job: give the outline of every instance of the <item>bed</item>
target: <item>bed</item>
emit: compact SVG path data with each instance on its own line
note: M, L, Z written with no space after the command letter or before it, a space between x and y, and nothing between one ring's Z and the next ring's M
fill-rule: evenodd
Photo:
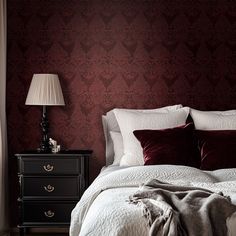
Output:
M112 166L105 169L101 173L85 193L80 201L72 212L72 216L70 232L71 236L97 235L130 236L148 235L148 227L142 213L142 209L135 205L128 203L129 196L136 192L141 183L153 178L157 178L160 180L174 184L200 187L209 189L216 192L222 191L226 195L231 196L232 202L236 204L236 169L228 169L212 171L202 171L198 169L190 167L169 165L161 165L157 166L138 166L125 168Z
M142 143L132 143L127 145L131 138L130 133L134 130L151 129L155 129L156 122L148 122L148 126L140 127L144 124L143 119L147 119L147 115L138 113L142 120L138 125L134 124L137 119L136 114L132 113L131 121L127 116L123 117L126 121L123 128L121 122L117 125L112 114L113 120L110 125L106 123L104 130L107 144L106 148L107 167L104 167L99 175L86 191L72 212L71 217L70 236L101 235L106 236L134 236L149 235L150 231L150 227L145 219L143 208L136 204L130 203L130 198L142 188L143 184L153 179L176 186L183 186L206 189L215 193L222 192L229 200L233 207L236 207L236 168L229 167L236 167L234 162L230 164L231 156L228 160L226 155L223 162L222 168L218 168L219 162L215 163L214 170L210 170L209 165L212 165L212 156L208 155L202 159L204 170L200 166L194 167L196 163L192 166L179 163L177 165L170 160L170 163L163 164L161 159L148 165L139 162L143 161L136 157L140 155L140 149L145 158L145 149ZM217 130L222 130L217 133L217 137L224 135L223 140L225 140L225 130L234 130L236 125L236 120L229 122L229 118L234 118L236 114L234 110L224 113L200 113L202 116L199 123L196 119L200 114L196 111L192 111L198 114L192 116L195 123L195 129L202 130L206 129L204 119L204 115L211 116L217 120L217 122L210 121L207 127L208 130L216 130L214 127L218 125ZM228 217L226 223L227 235L236 235L236 213ZM169 132L176 132L175 127L183 124L182 118L186 123L187 114L178 121L175 116L173 125L168 124L167 134L169 138ZM112 139L111 129L115 127L115 132L122 132L123 144L114 145L117 140ZM226 129L223 122L219 121L224 115L227 115ZM124 149L118 155L116 149ZM123 160L123 164L120 164L122 159L125 155L127 156ZM199 233L193 235L211 235ZM137 152L137 144L141 145ZM154 120L154 115L151 115L151 119ZM184 126L184 131L186 134L186 126ZM149 160L144 158L146 164ZM108 145L113 142L113 147ZM130 128L132 122L134 127ZM183 128L181 125L181 136ZM170 142L171 148L174 144ZM222 153L217 150L218 155ZM160 134L166 136L166 130L164 134ZM128 141L124 139L128 136ZM126 123L131 124L127 127ZM173 109L179 109L178 106ZM185 155L190 154L187 151ZM211 129L211 125L215 126ZM205 149L206 143L203 145Z

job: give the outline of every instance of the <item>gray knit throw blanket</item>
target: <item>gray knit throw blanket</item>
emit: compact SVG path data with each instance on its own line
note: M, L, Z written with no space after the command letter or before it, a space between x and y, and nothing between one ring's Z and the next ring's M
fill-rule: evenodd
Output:
M227 236L227 232L226 219L236 212L236 206L231 203L230 198L226 197L221 193L214 193L205 189L190 187L177 186L161 182L155 179L153 179L142 186L140 190L129 198L129 202L143 207L144 215L148 222L150 228L149 233L150 236Z

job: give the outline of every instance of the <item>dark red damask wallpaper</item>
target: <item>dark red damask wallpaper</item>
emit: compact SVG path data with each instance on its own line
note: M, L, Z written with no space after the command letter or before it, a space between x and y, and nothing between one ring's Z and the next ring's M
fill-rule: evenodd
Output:
M56 139L66 148L88 148L94 150L94 156L90 164L91 180L95 177L105 162L104 153L104 141L100 116L113 107L150 108L171 104L180 103L200 109L227 109L236 108L236 2L227 0L90 0L8 0L8 62L7 91L8 141L10 155L23 149L36 148L40 140L40 132L39 123L41 115L40 107L25 106L25 99L33 73L59 73L66 103L65 107L52 107L49 111L49 117L51 124L51 136ZM10 176L12 187L16 178L16 161L10 158ZM15 199L16 193L12 189L11 200ZM11 205L14 213L15 205Z

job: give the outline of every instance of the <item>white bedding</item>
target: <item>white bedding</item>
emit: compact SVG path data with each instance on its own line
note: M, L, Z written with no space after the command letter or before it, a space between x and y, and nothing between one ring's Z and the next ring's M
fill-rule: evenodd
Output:
M106 236L139 236L147 235L148 231L144 217L143 217L141 208L127 202L130 195L137 191L140 184L146 182L151 179L155 178L161 181L179 185L192 186L205 188L215 192L222 192L226 195L230 196L233 203L236 204L236 169L225 169L213 171L202 171L192 167L169 165L159 165L157 166L137 166L121 168L112 166L105 169L100 174L85 192L81 199L72 212L71 219L70 236L83 236L87 235Z

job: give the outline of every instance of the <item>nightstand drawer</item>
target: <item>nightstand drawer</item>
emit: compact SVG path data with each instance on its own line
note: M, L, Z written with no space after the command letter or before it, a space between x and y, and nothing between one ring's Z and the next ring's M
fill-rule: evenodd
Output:
M79 178L78 176L66 177L26 177L26 176L22 178L23 196L26 197L45 197L73 197L78 198L80 194L79 191L80 187Z
M77 174L81 172L80 167L80 160L75 158L71 159L67 159L66 157L62 159L56 158L55 159L51 157L51 158L36 159L32 158L22 158L19 172L21 173L28 174L45 174L49 175L60 174Z
M22 203L23 205L24 211L23 216L24 224L28 224L37 222L37 224L44 223L50 224L51 223L70 223L71 213L77 202L29 202L27 201Z

